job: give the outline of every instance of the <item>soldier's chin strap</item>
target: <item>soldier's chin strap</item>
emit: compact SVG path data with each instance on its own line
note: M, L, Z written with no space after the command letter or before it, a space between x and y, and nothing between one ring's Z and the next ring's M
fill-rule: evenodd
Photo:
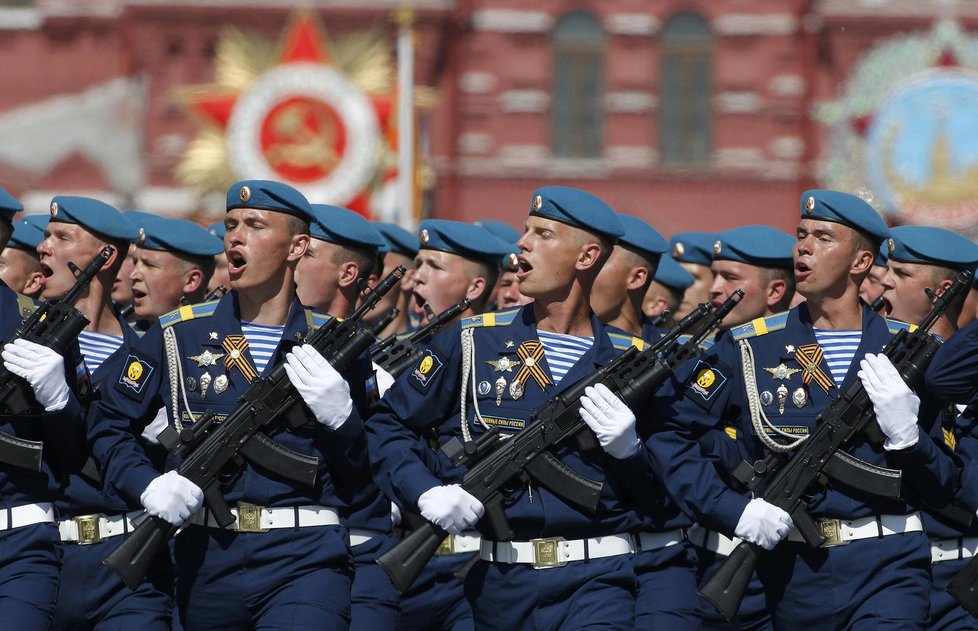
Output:
M472 439L466 413L467 403L467 389L471 380L471 387L474 412L474 417L485 429L489 429L488 424L484 421L479 408L476 387L476 379L473 369L473 364L475 351L474 346L474 329L470 328L461 331L462 366L460 400L460 425L464 443L469 443Z
M770 422L766 415L761 404L756 382L755 362L752 348L746 339L739 341L744 382L752 424L756 435L762 443L772 451L781 453L789 451L799 446L808 439L809 435L799 436L794 436L783 431ZM777 441L768 434L769 430L789 441L785 443Z

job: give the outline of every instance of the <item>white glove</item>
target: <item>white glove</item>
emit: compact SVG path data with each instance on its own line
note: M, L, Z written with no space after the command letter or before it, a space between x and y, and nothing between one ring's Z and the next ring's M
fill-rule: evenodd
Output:
M39 404L48 412L60 411L67 405L70 393L65 377L65 369L63 357L49 348L23 339L19 339L5 346L2 352L5 367L12 373L25 379L30 385Z
M391 520L392 526L397 526L401 523L402 519L401 510L395 502L391 502Z
M152 421L142 431L141 436L144 440L152 444L159 444L158 436L169 424L166 408L161 407Z
M343 378L315 348L307 344L293 348L286 356L285 369L289 379L319 423L332 430L338 430L352 413L353 405L348 384Z
M582 406L580 413L583 420L595 434L601 446L608 454L617 459L624 459L632 456L639 451L640 442L636 432L636 418L632 410L603 384L599 383L595 386L590 386L585 389L585 396L580 399Z
M919 435L917 421L920 400L905 383L889 359L884 355L867 354L860 364L858 375L873 405L879 426L887 438L884 442L884 449L888 451L909 448L918 443Z
M152 480L140 497L140 501L149 514L159 517L176 526L181 526L201 507L203 500L203 492L198 486L175 471L170 471Z
M375 373L375 375L378 388L379 397L382 398L393 384L395 379L391 374L379 366L375 363L371 363Z
M760 498L755 498L750 501L741 516L735 529L736 535L767 550L771 550L782 540L786 537L793 525L793 521L788 513L780 508L769 503Z
M452 534L459 534L463 531L474 526L484 513L484 507L481 502L463 489L457 484L434 487L423 493L418 500L418 506L422 516L436 525Z

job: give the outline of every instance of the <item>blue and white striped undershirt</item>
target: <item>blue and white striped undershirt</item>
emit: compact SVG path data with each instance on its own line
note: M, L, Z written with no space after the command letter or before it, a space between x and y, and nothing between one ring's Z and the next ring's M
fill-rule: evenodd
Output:
M815 328L814 332L819 345L823 350L826 363L836 384L840 387L843 382L861 341L862 329L852 330L827 330Z
M283 335L284 325L273 326L267 325L257 325L252 323L242 322L241 329L249 344L249 351L255 363L255 367L259 375L263 374L265 369L272 357Z
M593 344L593 337L587 336L578 336L548 332L537 330L539 339L543 345L545 355L555 384L559 383L573 365L577 363L583 355Z
M90 373L94 375L103 362L123 344L123 337L84 330L78 336L80 350Z

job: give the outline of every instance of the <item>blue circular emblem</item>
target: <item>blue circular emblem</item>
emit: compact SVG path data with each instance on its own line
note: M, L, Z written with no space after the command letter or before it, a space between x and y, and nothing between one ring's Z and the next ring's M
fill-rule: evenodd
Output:
M488 381L481 381L478 385L478 393L483 396L488 395L492 387Z

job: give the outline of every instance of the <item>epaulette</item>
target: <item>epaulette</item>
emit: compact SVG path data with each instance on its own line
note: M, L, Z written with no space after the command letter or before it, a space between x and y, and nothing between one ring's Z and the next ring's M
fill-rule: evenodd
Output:
M488 312L483 314L472 316L462 319L462 329L477 327L483 327L506 326L512 323L520 309L519 307L514 309L495 312Z
M633 346L634 346L640 351L644 350L646 343L642 338L626 334L614 333L609 332L608 334L614 348L620 351L624 351Z
M33 299L25 295L19 293L15 293L18 306L18 312L21 320L25 320L32 315L34 311L38 308L39 303Z
M164 329L177 323L183 321L212 316L220 300L220 299L192 305L185 305L160 317L159 322L160 326Z
M918 328L917 325L909 324L899 320L884 317L885 322L886 321L889 332L894 335L901 331L905 330L909 332L913 332Z
M737 340L764 335L770 332L780 330L786 327L789 312L785 311L780 313L765 317L757 318L747 323L729 330L733 340Z
M313 329L318 329L332 319L332 316L311 308L307 307L305 309L305 313L307 324Z
M711 336L701 340L698 345L700 349L709 351L715 343L715 336ZM682 334L677 339L678 344L684 344L690 341L694 337L690 334Z

